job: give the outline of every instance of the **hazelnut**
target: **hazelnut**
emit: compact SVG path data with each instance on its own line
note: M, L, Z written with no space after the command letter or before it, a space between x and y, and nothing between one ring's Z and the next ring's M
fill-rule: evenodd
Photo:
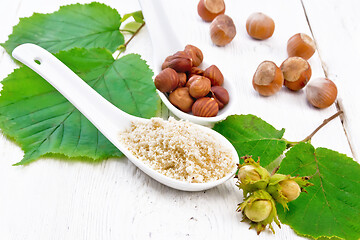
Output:
M289 57L296 56L301 57L307 60L314 54L316 48L313 39L307 35L303 33L298 33L293 36L288 40L287 45L287 49L288 55Z
M254 222L259 222L263 221L269 217L273 209L273 206L270 200L264 199L258 199L247 205L244 210L244 214L245 214L247 218Z
M272 18L260 12L258 12L250 15L247 20L246 25L246 29L248 33L251 37L256 39L263 40L271 37L273 34L275 28L275 24Z
M231 42L235 36L236 34L236 28L232 19L228 16L224 14L217 16L212 22L210 26L210 31L211 39L214 44L218 46L224 46Z
M203 75L204 74L204 70L200 69L202 68L196 67L192 67L191 72L191 74L198 75Z
M279 184L281 188L281 190L280 190L283 196L286 197L287 201L292 201L298 198L301 192L301 189L299 185L293 180L289 179L285 180L283 180L279 182Z
M178 73L174 70L170 68L167 68L163 70L155 77L155 81L154 81L156 88L160 91L164 93L173 91L178 86L179 82L179 80Z
M220 109L222 109L227 103L228 105L229 100L229 96L228 91L224 88L220 86L213 86L212 88L211 86L211 91L215 100L217 101L219 108Z
M312 72L309 63L304 59L300 57L290 57L284 61L281 65L280 68L283 74L284 78L284 85L291 90L296 91L297 91L303 88L307 84L311 77Z
M224 80L224 78L221 72L215 65L211 65L211 66L204 70L204 76L210 79L212 87L213 86L221 86L223 84Z
M186 73L177 73L179 78L179 82L178 87L183 87L185 86L187 81L187 77Z
M175 106L184 112L190 112L193 104L194 102L193 98L190 95L187 87L180 87L182 88L178 88L169 94L169 101Z
M190 86L192 83L193 82L198 78L199 78L203 77L199 75L194 75L192 76L188 79L188 80L186 84L186 87L190 87Z
M172 55L167 57L162 65L162 69L169 68L171 68L178 72L186 72L190 71L192 66L192 62L189 56L183 51L179 51Z
M197 99L193 105L192 108L192 112L195 116L206 117L213 117L217 115L219 108L218 110L218 105L215 99L214 98L204 97L203 98Z
M318 78L313 80L307 85L306 90L306 96L308 101L315 107L320 108L324 108L328 107L334 103L336 99L337 95L337 88L335 84L330 80L326 78Z
M284 80L283 75L279 67L277 67L275 63L270 61L263 61L258 67L254 75L253 80L253 86L256 91L260 94L264 96L269 96L274 94L280 90L283 84Z
M198 48L192 45L187 45L185 48L185 53L187 53L192 61L192 65L195 67L199 66L202 62L203 60L203 56L202 51Z
M189 79L189 92L192 97L196 98L200 98L206 96L210 91L211 87L211 83L209 79L205 77L196 75Z
M242 183L246 184L251 181L256 182L254 181L258 181L262 179L260 174L257 170L255 166L251 165L245 165L241 167L240 166L238 173L237 172L237 177Z
M201 69L197 67L192 67L191 72L190 70L189 78L190 78L194 75L202 75L204 74L204 70Z
M197 8L199 16L205 21L208 22L210 22L217 16L224 13L225 11L225 4L223 0L200 0Z

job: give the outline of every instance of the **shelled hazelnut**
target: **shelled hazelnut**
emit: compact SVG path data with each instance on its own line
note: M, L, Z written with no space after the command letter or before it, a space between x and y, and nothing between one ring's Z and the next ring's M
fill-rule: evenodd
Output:
M202 68L196 67L192 67L191 72L190 70L190 74L197 75L203 75L204 74L204 70L200 69Z
M187 80L186 84L186 88L187 86L189 88L193 81L194 82L198 77L202 77L199 75L193 75Z
M183 87L185 86L187 81L187 77L186 73L180 73L182 72L178 73L177 73L179 78L179 82L178 87Z
M184 51L179 51L172 55L166 58L162 66L163 70L156 76L154 82L157 89L162 92L168 94L168 98L171 104L172 104L182 111L187 113L192 111L193 115L201 117L212 117L216 116L219 110L223 108L229 101L229 95L226 89L220 86L224 83L224 76L219 69L214 64L204 70L198 67L201 63L203 59L203 55L200 49L192 45L187 45Z
M174 70L170 68L167 68L163 70L155 77L155 81L154 81L156 88L162 92L167 93L165 92L170 92L177 88L179 84L179 78L178 73Z
M189 56L192 62L192 66L195 67L197 67L202 63L203 59L203 55L202 51L198 48L192 45L187 45L185 48L184 52Z
M218 104L214 98L204 97L196 100L192 107L192 111L195 116L204 117L212 117L216 116L219 110Z
M198 67L192 67L192 68L189 74L188 75L189 80L192 76L197 75L203 76L204 72L205 71Z
M222 109L227 103L228 105L229 99L229 95L226 89L220 86L214 86L212 87L211 88L211 92L213 96L213 97L216 101L218 103L219 109Z
M178 72L186 72L191 70L192 66L192 61L188 54L187 54L183 51L179 51L175 53L175 54L168 57L167 57L162 65L162 69L169 68L171 68Z
M216 86L221 86L223 84L224 80L224 78L221 72L215 65L212 65L206 69L205 70L203 74L206 77L210 79L211 83L211 85Z
M190 112L193 104L194 102L193 98L190 95L187 87L180 87L182 88L177 88L175 91L171 92L169 96L169 100L173 105L177 107L184 112Z
M210 91L211 87L211 83L209 79L205 77L196 75L191 78L192 80L190 84L189 85L189 92L192 97L196 98L200 98L206 96ZM190 80L189 81L190 83Z

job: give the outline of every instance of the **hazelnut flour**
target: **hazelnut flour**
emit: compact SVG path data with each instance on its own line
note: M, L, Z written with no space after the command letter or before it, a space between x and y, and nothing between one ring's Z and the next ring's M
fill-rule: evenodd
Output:
M119 140L127 146L129 151L159 173L178 180L195 183L210 182L222 178L232 171L236 166L230 150L220 144L218 140L210 134L203 131L194 124L183 120L178 121L170 117L168 121L158 118L152 118L148 123L132 123L131 127L125 131L121 132Z

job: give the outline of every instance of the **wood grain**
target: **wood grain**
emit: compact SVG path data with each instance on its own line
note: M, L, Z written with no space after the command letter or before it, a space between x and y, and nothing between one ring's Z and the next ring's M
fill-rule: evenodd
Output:
M256 231L249 231L247 224L240 222L242 215L235 212L236 206L242 199L242 193L236 190L233 179L216 188L203 192L192 193L177 191L164 186L149 178L125 159L112 159L96 164L43 158L25 167L15 167L11 165L21 160L23 153L18 146L1 135L0 140L0 235L2 239L26 240L37 239L248 239L301 239L285 224L280 230L275 226L276 235L266 232L257 237ZM300 1L277 0L273 1L260 0L254 1L227 1L226 13L233 18L237 28L237 35L232 43L220 49L212 44L209 35L209 24L204 22L197 16L196 9L197 1L190 0L176 1L163 1L162 5L169 15L170 22L184 46L189 43L198 46L203 50L206 61L218 65L225 75L225 81L234 81L239 100L234 113L243 114L253 113L279 128L286 128L285 138L295 141L303 139L325 119L337 111L335 106L322 110L315 109L307 103L303 91L296 93L283 89L274 96L265 98L260 96L252 89L251 80L258 64L264 60L271 60L280 65L286 57L286 43L289 37L298 32L311 33ZM29 17L35 12L51 12L57 10L59 6L76 2L72 0L36 0L28 1L14 0L0 2L0 41L5 41L20 17ZM337 1L313 3L307 0L305 5L321 56L328 67L328 74L335 76L346 71L336 67L339 61L334 53L322 54L329 51L328 34L323 28L321 15L316 15L316 9L329 5L341 6ZM327 147L351 156L351 151L341 123L339 118L329 124L314 137L312 143L317 147ZM266 41L255 41L248 36L245 29L246 18L255 11L261 11L274 18L276 25L274 36ZM138 53L152 66L152 46L146 25L128 46L126 53ZM357 116L342 94L348 127L354 143L358 143L360 135L355 126ZM104 2L116 9L122 14L138 10L140 6L136 1L126 0L109 0ZM0 53L0 78L6 77L16 66L8 55L1 48ZM310 60L314 76L325 76L320 59L317 52ZM335 81L343 89L352 89L344 84L353 79L349 77L352 67L346 75ZM356 28L356 21L346 18L348 28ZM343 15L353 2L347 1L347 8L343 7ZM339 35L335 42L343 42ZM308 8L315 8L312 15ZM341 28L334 21L334 28ZM356 46L356 42L345 42ZM167 115L166 109L163 115Z
M344 113L343 119L346 132L351 145L354 157L359 161L360 153L360 127L358 123L360 116L360 96L357 89L358 83L356 71L360 65L360 29L359 25L360 17L358 11L360 4L358 1L346 1L342 2L334 1L313 1L303 0L304 5L321 58L324 71L327 77L335 82L338 88L338 102Z

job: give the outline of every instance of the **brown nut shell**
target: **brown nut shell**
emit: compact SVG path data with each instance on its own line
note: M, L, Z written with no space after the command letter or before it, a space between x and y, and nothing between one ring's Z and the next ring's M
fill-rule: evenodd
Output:
M312 73L312 71L309 63L304 59L300 57L290 57L284 61L281 65L280 68L283 74L284 78L284 85L291 90L296 91L297 91L303 88L309 81L311 77Z
M272 18L260 12L258 12L251 14L248 18L246 24L246 29L248 33L251 37L259 40L263 40L271 37L273 34L275 28L275 24Z
M209 22L210 22L217 16L224 13L225 11L225 4L223 0L200 0L197 7L198 13L199 15L204 21Z
M192 45L186 45L184 52L188 54L192 61L192 65L195 67L199 66L202 63L203 59L203 55L202 51L198 48Z
M201 76L196 76L191 78L193 78L189 85L189 92L192 97L196 98L200 98L206 96L210 91L211 87L211 83L209 79L205 77Z
M315 50L316 49L315 44L312 38L306 34L302 33L297 33L290 38L287 43L287 49L288 55L289 57L296 56L301 57L307 60L314 54Z
M221 72L215 65L212 65L206 69L205 70L203 75L206 77L210 79L212 87L213 86L221 86L223 84L224 80L223 74Z
M162 92L164 93L173 91L175 89L178 87L179 81L178 73L174 70L170 68L167 68L163 70L155 77L154 83L157 89Z
M263 61L258 67L254 75L252 83L255 90L261 95L265 96L269 96L274 94L280 90L283 84L284 80L283 75L279 67L277 67L275 63L271 61Z
M193 98L190 95L187 87L180 87L182 88L178 88L169 94L169 101L175 106L184 112L190 112L192 108L192 106L194 102Z
M316 78L318 79L311 80L307 86L306 89L306 95L307 99L314 107L319 108L326 108L333 104L335 101L337 97L337 88L335 84L330 80L326 78Z
M219 109L216 101L214 98L204 97L203 98L197 99L193 105L192 108L192 112L195 116L206 117L213 117L217 115Z
M222 109L227 103L228 105L229 100L229 96L228 91L224 88L220 86L213 86L212 88L211 86L211 91L214 98L217 102L219 107L219 109Z
M162 65L162 69L169 68L171 68L178 72L186 72L191 71L192 66L192 62L189 56L183 51L179 51L172 55L167 57Z
M236 34L236 28L234 23L232 19L228 16L224 14L220 14L222 15L217 16L212 22L210 26L210 33L211 39L214 44L218 46L224 46L231 42L235 36Z

